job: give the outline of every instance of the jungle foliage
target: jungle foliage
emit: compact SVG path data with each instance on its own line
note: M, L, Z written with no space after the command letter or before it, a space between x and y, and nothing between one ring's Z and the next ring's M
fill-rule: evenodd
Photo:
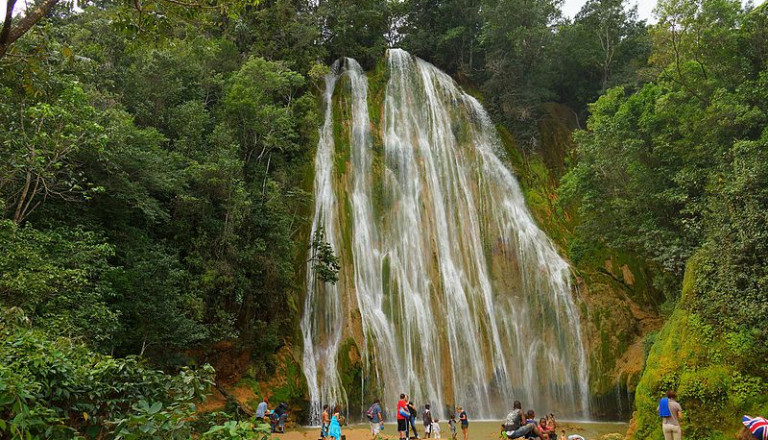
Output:
M768 265L765 257L768 244L768 156L768 107L765 100L768 87L768 8L744 9L739 1L660 1L657 10L660 22L650 30L653 46L649 66L655 77L635 91L624 87L611 88L591 106L587 129L576 133L576 157L561 186L564 203L577 205L580 227L570 251L575 258L587 257L603 246L640 257L654 269L654 281L668 299L663 309L669 319L653 345L637 393L637 423L633 438L662 438L657 418L649 417L664 389L675 388L690 417L682 427L688 439L732 438L741 413L764 413L767 409L763 391L768 371L756 360L768 356L768 308Z

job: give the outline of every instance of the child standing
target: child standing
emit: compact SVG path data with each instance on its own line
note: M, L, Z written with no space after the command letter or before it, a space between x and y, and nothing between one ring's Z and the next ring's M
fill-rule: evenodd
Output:
M439 421L438 419L434 419L431 424L430 433L433 439L441 439Z
M451 433L451 438L452 440L456 440L457 436L457 429L455 415L451 414L449 422L449 425Z

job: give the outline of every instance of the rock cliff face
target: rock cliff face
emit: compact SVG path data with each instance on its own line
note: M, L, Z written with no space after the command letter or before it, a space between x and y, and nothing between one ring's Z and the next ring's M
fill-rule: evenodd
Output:
M755 331L743 328L737 331L724 331L717 329L694 312L692 307L698 299L697 278L701 273L699 253L687 263L681 298L675 310L658 333L654 334L644 370L636 391L636 409L627 437L638 440L645 439L659 440L663 438L656 410L659 399L666 389L675 389L685 411L684 431L686 438L719 440L732 439L741 427L740 420L744 412L753 416L768 414L768 395L765 391L764 375L766 370L764 359L755 358L753 348L760 335Z

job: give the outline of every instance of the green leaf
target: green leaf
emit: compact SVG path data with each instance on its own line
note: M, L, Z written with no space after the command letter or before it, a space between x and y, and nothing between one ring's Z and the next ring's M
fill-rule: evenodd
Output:
M149 409L149 413L152 414L154 414L160 411L162 407L163 406L161 402L155 402Z

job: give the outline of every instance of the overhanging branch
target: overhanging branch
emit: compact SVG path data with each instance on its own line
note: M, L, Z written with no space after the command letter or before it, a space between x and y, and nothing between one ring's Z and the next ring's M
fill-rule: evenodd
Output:
M59 0L45 0L29 11L20 19L16 25L13 24L13 10L16 0L9 0L7 8L6 15L2 30L0 30L0 59L6 54L11 45L27 32L39 21L49 13Z

